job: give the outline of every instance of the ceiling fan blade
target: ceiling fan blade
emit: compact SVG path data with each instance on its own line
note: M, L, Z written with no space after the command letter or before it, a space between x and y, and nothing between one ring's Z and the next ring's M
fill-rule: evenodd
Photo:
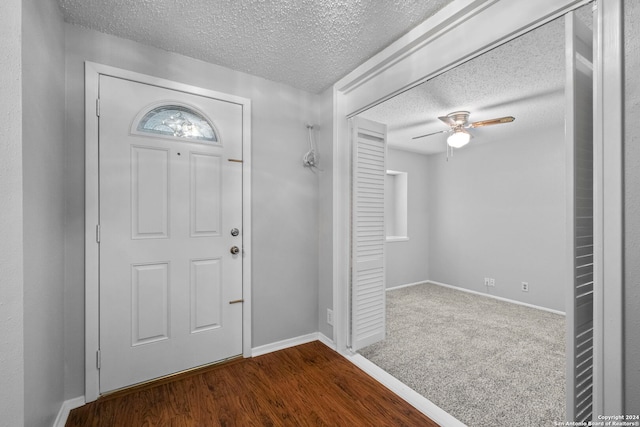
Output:
M448 130L442 130L444 131L440 131L427 134L419 136L414 137L411 139L417 139L421 138L438 134L443 133L447 133L450 131Z
M516 119L512 116L507 116L505 117L504 117L492 119L481 121L474 122L469 125L470 128L474 128L486 126L507 123L512 122Z
M454 120L451 117L447 116L441 116L437 118L449 126L453 126L456 124Z

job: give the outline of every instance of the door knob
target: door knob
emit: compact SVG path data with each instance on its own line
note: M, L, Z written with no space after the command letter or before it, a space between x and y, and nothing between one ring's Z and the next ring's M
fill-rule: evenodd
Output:
M236 246L232 246L230 249L231 254L235 255L239 253L240 251L240 249Z

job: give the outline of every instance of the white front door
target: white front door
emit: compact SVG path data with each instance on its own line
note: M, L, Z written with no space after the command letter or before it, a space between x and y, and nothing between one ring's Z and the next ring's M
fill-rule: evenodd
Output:
M99 177L100 257L99 290L100 394L241 354L242 348L242 162L242 107L234 103L118 78L101 75L99 83ZM239 253L231 254L235 246Z

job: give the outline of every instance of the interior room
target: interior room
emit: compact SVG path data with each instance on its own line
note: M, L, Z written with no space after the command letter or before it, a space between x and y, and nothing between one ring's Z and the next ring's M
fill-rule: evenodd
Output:
M166 325L180 317L168 301L173 284L182 283L182 319L189 336L203 336L223 324L214 315L200 319L188 309L219 307L235 316L232 357L255 366L290 349L307 361L328 360L315 378L335 386L330 393L344 393L350 381L333 381L331 357L347 362L349 373L364 372L376 381L371 389L394 392L381 400L406 405L400 412L429 417L436 425L457 425L453 416L365 365L351 345L349 292L350 250L351 141L348 119L451 68L451 85L462 87L465 79L453 67L588 2L581 0L447 0L392 2L364 1L160 1L4 0L0 22L3 45L0 79L0 112L5 121L0 130L0 283L0 425L63 427L70 413L117 389L100 379L103 362L117 367L118 351L105 352L106 332L129 352L171 342ZM475 129L471 143L448 158L443 151L407 156L407 151L390 149L391 180L401 183L406 176L410 193L420 173L424 177L428 220L421 228L408 223L405 237L400 226L388 245L390 266L406 256L393 251L411 246L413 255L428 254L413 265L422 269L389 268L389 287L429 280L565 312L557 281L559 247L546 239L514 239L500 224L510 222L530 234L548 226L562 238L562 224L553 223L562 187L526 195L502 184L537 181L539 170L522 165L515 179L505 156L530 158L545 164L544 186L556 183L563 152L551 150L562 125L562 105L534 113L526 107L562 97L561 82L542 79L527 84L541 89L534 95L491 93L491 105L482 103L484 84L452 95L431 87L422 99L434 103L394 130L415 136L443 129L438 116L467 108L472 122L513 114L516 122ZM640 414L640 286L640 225L637 220L640 203L640 95L635 71L640 65L639 35L640 7L631 0L598 0L601 31L596 68L600 74L597 120L604 141L600 198L604 267L597 291L604 320L598 327L593 415ZM111 319L122 317L124 326L108 329L99 316L108 300L99 284L110 277L100 252L114 235L105 215L128 213L119 231L126 241L146 239L149 247L181 229L190 238L199 233L197 218L183 214L182 229L156 213L169 211L163 203L172 198L172 206L198 207L193 184L165 191L176 173L145 174L151 215L163 230L143 237L134 234L132 208L137 166L104 175L108 145L104 141L117 141L119 153L133 158L145 148L162 164L181 165L182 184L215 177L217 157L234 176L237 225L224 223L222 230L205 230L206 238L224 238L219 255L187 255L170 245L187 267L173 268L173 259L135 260L136 251L110 249L114 257L129 256L117 273L129 285L150 270L151 287L126 288L122 298L110 296ZM182 136L137 136L134 120L169 101L212 120L222 139L209 146ZM223 300L209 288L202 289L216 304L197 304L198 274L221 274L216 259L237 265L235 287ZM479 252L494 260L521 252L529 259L507 270L473 255ZM537 114L552 124L511 134L512 129ZM122 202L101 205L105 182L123 184L110 192ZM444 206L458 207L457 197L476 202L475 210L451 213ZM493 187L491 206L483 204L473 187ZM121 138L106 139L116 127L103 125L119 113ZM518 75L532 74L540 64L532 58L517 70ZM535 195L538 215L518 224ZM224 115L212 115L199 103L212 100ZM535 45L531 55L557 55L557 50ZM482 143L485 136L518 140L508 144ZM480 213L493 218L493 230L476 223ZM444 146L441 134L415 144ZM220 141L232 141L233 154L219 154ZM149 296L145 312L136 312L139 295ZM211 166L203 176L183 164ZM499 83L514 91L521 84L509 78ZM313 166L304 161L314 143L316 152ZM182 281L164 279L178 270L185 274ZM158 350L147 366L166 361ZM472 245L449 237L468 233ZM242 407L244 419L251 418L251 407ZM137 97L138 91L153 93L152 98ZM460 169L473 176L461 182ZM168 372L184 372L202 362ZM129 109L127 99L143 104ZM229 117L230 132L219 117ZM187 360L191 350L177 353Z
M412 387L467 424L515 423L524 416L519 400L527 399L540 418L528 417L530 424L544 425L564 416L565 334L566 205L565 90L565 22L561 17L465 63L358 115L387 125L388 144L385 214L387 218L386 269L388 338L359 352ZM465 147L446 149L447 125L436 118L458 110L470 111L469 122L514 116L516 121L468 129L474 136ZM505 301L505 309L498 315L499 305L488 305L486 295ZM580 8L577 15L591 26L591 8ZM513 328L515 336L500 336L501 326ZM520 383L518 372L526 384L511 389L507 384ZM534 308L516 309L507 305L524 304ZM509 355L508 347L518 347L518 354ZM470 301L474 298L483 302L476 308ZM459 384L464 382L477 384L467 389ZM459 304L452 302L457 293L462 300ZM453 377L463 378L455 387ZM465 329L456 331L449 323ZM438 316L445 320L425 320ZM439 378L431 384L426 378ZM464 377L478 373L475 379ZM452 384L448 393L444 384Z

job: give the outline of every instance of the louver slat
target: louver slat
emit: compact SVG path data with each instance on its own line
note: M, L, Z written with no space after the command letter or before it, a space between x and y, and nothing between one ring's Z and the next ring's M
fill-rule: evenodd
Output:
M572 330L567 348L569 364L567 374L567 417L569 421L584 422L592 421L593 415L593 365L594 355L593 304L594 298L593 229L593 182L593 83L592 68L585 64L592 63L592 31L576 18L572 12L566 16L567 66L567 83L566 87L567 105L567 135L568 159L571 163L569 180L572 184L569 207L570 223L569 231L572 251L571 273L572 291L567 307L567 320Z

